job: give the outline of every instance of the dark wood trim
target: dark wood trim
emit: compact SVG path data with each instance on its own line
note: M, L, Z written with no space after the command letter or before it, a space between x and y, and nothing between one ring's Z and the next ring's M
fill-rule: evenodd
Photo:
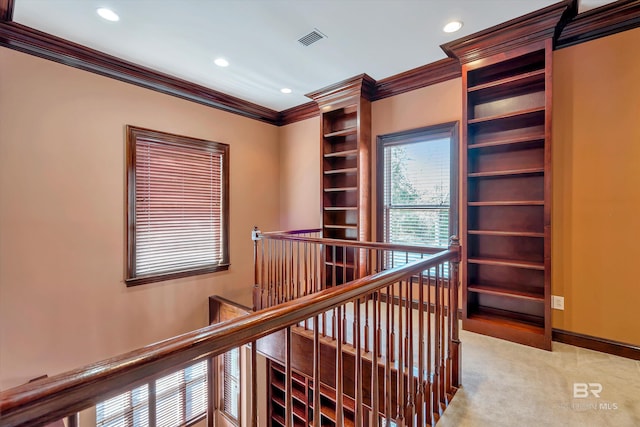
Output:
M640 26L640 0L620 0L585 12L578 15L564 27L557 41L556 50L610 35L635 28Z
M125 130L126 151L125 149L126 167L125 188L126 200L125 204L126 220L125 239L127 247L126 260L126 276L124 281L128 287L163 281L228 270L230 265L229 256L229 144L211 141L126 125ZM136 146L138 139L145 139L176 146L196 148L205 151L222 153L222 212L223 224L227 224L221 231L222 245L222 257L219 263L209 265L195 269L185 269L172 272L153 274L145 276L136 276L135 216L136 184Z
M563 0L563 1L495 26L442 45L441 47L449 57L458 59L463 64L509 51L540 41L553 37L558 27L566 18L566 12L574 10L576 4L571 0Z
M354 98L360 96L367 100L371 100L375 92L375 80L366 74L361 74L351 78L335 83L305 95L312 99L317 103L319 107L331 106L334 110L336 105L346 102L352 103Z
M376 235L376 241L383 242L384 228L383 198L384 188L384 146L396 144L407 144L422 141L426 139L447 137L451 140L450 151L450 178L451 182L450 207L450 236L457 236L459 231L459 194L458 190L459 180L459 162L460 154L459 121L451 122L377 136L376 143L377 160L376 165L376 210L377 214Z
M303 104L284 110L280 112L279 121L278 125L282 126L304 120L309 118L316 117L321 113L316 102L312 101L307 103Z
M279 113L268 108L162 73L141 66L41 31L13 22L1 22L0 27L0 46L6 47L115 79L218 109L275 125L279 125Z
M461 66L459 60L452 58L446 58L441 60L398 74L385 78L376 82L375 93L372 100L374 101L397 95L456 78L461 77Z
M216 295L209 297L209 324L213 324L233 319L251 313L252 309L220 296Z
M578 333L559 329L553 329L552 332L553 341L601 352L640 361L640 346L606 339Z
M0 22L8 21L12 21L13 17L13 13L15 4L14 5L14 0L0 0Z

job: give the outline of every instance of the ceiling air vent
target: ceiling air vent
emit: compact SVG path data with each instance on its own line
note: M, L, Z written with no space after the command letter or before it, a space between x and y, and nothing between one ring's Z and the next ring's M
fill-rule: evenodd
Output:
M298 40L302 45L307 46L308 46L326 37L325 35L316 29L313 30L315 31L313 31L308 34L307 34L299 39Z

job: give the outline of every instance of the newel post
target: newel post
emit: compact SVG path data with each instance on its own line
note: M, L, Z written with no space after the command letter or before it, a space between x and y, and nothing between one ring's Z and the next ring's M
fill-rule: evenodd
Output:
M458 388L461 384L461 343L459 339L459 322L458 315L459 305L458 301L459 285L459 268L461 260L461 248L458 236L451 236L449 248L456 253L451 262L451 279L449 288L450 294L450 308L449 313L451 329L450 334L451 364L452 368L451 373L451 386Z
M258 241L262 240L261 239L259 227L255 226L252 231L251 236L253 243L254 248L253 253L254 275L253 298L253 311L256 311L262 308L261 287L259 280L258 252Z

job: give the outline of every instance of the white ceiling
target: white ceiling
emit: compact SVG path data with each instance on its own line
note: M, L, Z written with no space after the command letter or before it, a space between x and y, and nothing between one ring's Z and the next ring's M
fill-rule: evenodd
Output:
M444 58L439 45L553 4L557 0L15 0L14 21L110 54L129 61L280 111L309 101L303 94L365 72L377 80ZM306 48L297 40L316 28L328 37ZM109 7L120 15L119 23L102 20L95 12L98 7ZM442 31L444 24L453 19L463 20L465 26L457 33L447 34ZM218 57L224 57L232 64L226 68L217 67L212 61ZM294 92L287 95L280 92L283 87L291 88ZM604 0L585 0L592 3Z

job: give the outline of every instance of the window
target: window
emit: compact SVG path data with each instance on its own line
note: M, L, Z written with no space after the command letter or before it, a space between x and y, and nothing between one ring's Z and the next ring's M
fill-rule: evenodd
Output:
M450 236L457 233L457 210L458 198L457 194L458 148L457 130L458 126L456 122L386 135L378 136L378 239L390 243L406 244L447 248Z
M130 286L227 269L229 264L228 247L228 181L229 145L127 126L127 233L128 247L126 284Z
M126 392L96 405L96 427L178 427L192 424L206 416L208 399L207 388L207 361L203 361L183 369Z
M222 395L222 402L221 404L222 412L232 419L237 421L239 419L240 375L240 348L234 348L223 355Z

